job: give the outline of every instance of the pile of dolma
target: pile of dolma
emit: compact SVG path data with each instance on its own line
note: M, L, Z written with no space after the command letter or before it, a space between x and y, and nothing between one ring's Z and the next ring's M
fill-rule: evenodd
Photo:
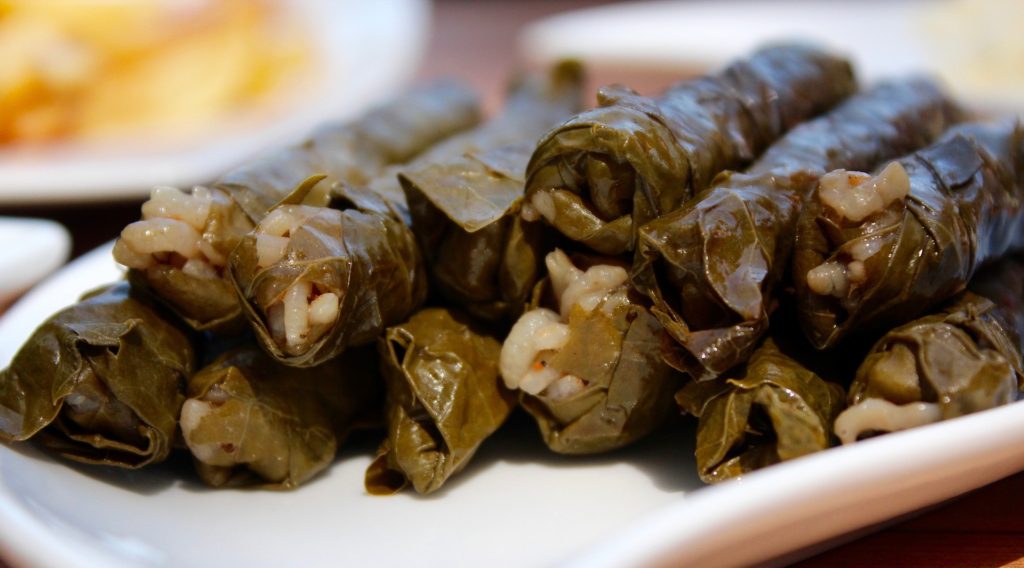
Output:
M536 424L537 436L551 451L570 456L611 452L644 439L677 413L695 418L697 475L712 484L830 447L1013 403L1024 384L1024 245L1024 128L1015 120L972 122L938 85L923 77L896 78L860 89L848 62L811 45L770 45L709 75L684 80L653 98L617 85L599 90L597 108L583 109L583 70L575 61L512 80L503 110L484 121L472 92L452 81L417 88L351 120L322 126L301 144L266 154L189 191L160 186L115 244L115 258L129 268L125 280L92 292L43 323L0 374L0 440L27 441L81 463L138 469L187 451L199 479L211 487L296 488L329 468L355 430L379 442L364 477L369 494L434 493L460 472L518 408Z

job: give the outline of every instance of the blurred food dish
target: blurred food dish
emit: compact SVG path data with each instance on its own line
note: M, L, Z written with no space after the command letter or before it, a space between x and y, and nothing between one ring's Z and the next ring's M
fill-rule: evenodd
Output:
M208 180L256 152L294 140L323 120L348 115L396 89L412 75L426 38L430 4L425 0L390 0L368 3L351 0L191 0L187 2L91 0L72 4L64 0L0 0L0 204L47 203L142 197L153 184L187 185Z
M183 3L164 0L141 0L133 2L89 1L70 5L64 0L4 0L0 2L0 63L6 71L0 78L0 142L7 146L33 145L65 140L85 141L153 134L163 136L195 129L223 115L267 103L268 99L294 92L293 82L307 75L312 55L310 43L303 33L303 25L279 0L203 0Z

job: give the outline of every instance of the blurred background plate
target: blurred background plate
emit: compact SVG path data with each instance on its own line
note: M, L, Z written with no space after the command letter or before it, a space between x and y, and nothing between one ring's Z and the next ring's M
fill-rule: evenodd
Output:
M542 20L525 29L519 41L528 60L544 62L567 56L577 57L592 65L653 71L683 69L692 73L719 66L768 42L798 38L823 44L849 55L865 84L883 77L928 72L943 78L952 92L967 104L991 112L1022 112L1024 103L1024 36L1018 29L1024 18L1024 3L1013 0L985 0L822 2L786 0L774 2L725 1L671 2L666 1L617 4L564 13Z
M295 141L321 121L349 116L397 90L413 76L427 40L431 4L426 0L285 0L285 7L306 30L312 53L311 85L285 101L285 109L242 115L169 143L142 135L133 140L120 140L94 144L76 143L0 150L0 205L45 204L139 198L147 194L151 186L161 184L185 186L208 181L254 153Z
M66 229L59 224L48 220L19 218L0 217L0 243L17 243L17 246L8 246L0 247L0 307L12 300L16 295L26 290L33 284L61 266L67 260L71 247L71 238Z

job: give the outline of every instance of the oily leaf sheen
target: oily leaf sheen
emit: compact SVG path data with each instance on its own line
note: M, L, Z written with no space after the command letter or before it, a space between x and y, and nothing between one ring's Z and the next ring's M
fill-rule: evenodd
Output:
M677 401L685 411L699 417L697 434L696 457L699 475L704 482L713 483L738 476L772 464L796 458L829 447L832 436L832 421L843 407L845 395L841 387L826 381L778 348L771 337L755 350L742 374L736 378L724 378L714 381L692 382L677 393Z
M406 323L389 328L378 344L382 372L388 389L387 416L387 437L366 474L366 489L373 494L392 494L410 485L420 494L435 492L452 476L464 468L482 442L502 424L515 406L514 397L499 383L498 360L501 346L497 339L481 331L463 315L443 308L427 308L417 313Z
M564 62L555 66L544 76L529 76L515 85L504 110L499 116L460 137L468 147L462 152L401 168L400 181L410 208L413 229L419 240L434 285L442 296L478 317L490 320L512 319L520 314L539 275L541 258L541 226L524 222L519 215L524 188L524 171L537 139L547 131L579 110L583 77L579 63Z
M279 203L296 187L310 176L316 174L326 174L325 186L338 182L354 185L364 185L383 173L389 166L407 162L449 136L472 127L480 120L480 114L476 98L467 87L450 81L441 81L420 87L379 106L352 121L322 125L302 144L269 154L233 170L216 182L214 186L227 190L254 222L261 220L271 208ZM398 208L404 207L400 191L385 196Z
M521 313L540 274L544 240L541 225L524 221L519 214L523 189L522 171L533 145L520 144L483 155L472 154L403 174L402 181L413 218L413 229L417 236L434 284L441 295L478 317L489 320L512 319Z
M797 126L770 147L746 172L720 175L714 185L676 210L644 225L639 232L638 250L631 277L636 288L653 300L653 311L675 342L664 354L669 363L698 380L709 380L746 361L767 330L792 247L800 204L822 175L836 168L871 169L881 161L911 152L933 141L960 114L931 81L913 78L883 83L851 98L831 112Z
M589 454L609 451L629 444L649 434L666 419L672 407L672 393L677 387L677 374L662 361L659 352L661 326L643 305L630 302L617 306L610 314L601 308L587 312L577 305L572 308L568 318L569 341L551 360L551 366L588 382L581 391L566 398L553 398L542 392L538 395L520 394L520 404L536 420L546 445L555 452L566 454Z
M281 261L264 268L258 267L256 238L254 234L247 235L232 254L229 265L236 290L243 302L243 308L262 348L283 363L295 366L314 366L337 356L347 348L372 343L387 326L403 321L426 297L426 278L419 251L410 229L398 219L390 205L377 195L367 190L343 187L338 190L338 196L345 199L346 209L317 208L304 223L292 232L287 254ZM267 312L287 288L300 279L309 281L323 293L332 292L340 298L339 316L322 337L293 351L279 345L271 335L266 322Z
M719 171L744 167L786 130L828 108L855 90L855 83L849 63L806 46L780 45L763 49L713 75L678 83L658 98L645 98L622 86L607 87L598 92L598 107L581 113L547 134L540 142L527 167L527 201L549 201L546 221L568 237L602 254L620 254L633 250L638 226L671 211L708 185Z
M1024 220L1024 132L1018 122L1006 121L992 124L972 123L950 129L936 144L899 159L910 178L910 195L904 200L896 200L884 210L858 223L845 223L813 196L799 217L792 273L799 303L801 325L810 340L819 348L829 348L854 331L884 328L908 321L961 292L980 265L1024 245L1024 231L1019 230ZM807 286L807 272L825 262L844 260L845 251L862 244L876 251L864 261L866 279L841 298L813 294Z
M986 298L967 292L935 313L918 319L890 331L877 342L858 370L856 378L850 388L849 399L851 406L869 398L880 398L896 404L919 402L939 403L943 420L1009 403L1016 399L1019 384L1024 374L1018 337L1021 330L1010 329L1000 314L1001 308Z
M187 414L183 414L183 434L189 448L214 447L215 458L202 459L196 452L196 468L204 482L214 487L247 485L257 482L268 488L292 489L312 478L332 462L341 443L357 422L373 414L381 401L383 389L376 370L372 348L355 349L318 367L298 368L281 365L251 344L225 353L190 379L186 407L199 401L209 408L185 428Z
M161 461L169 455L174 441L178 413L184 398L182 389L193 368L193 350L187 335L156 309L130 291L129 284L122 282L94 291L74 305L62 310L43 323L20 349L7 369L0 372L0 439L7 441L37 440L40 445L67 458L81 462L134 468Z

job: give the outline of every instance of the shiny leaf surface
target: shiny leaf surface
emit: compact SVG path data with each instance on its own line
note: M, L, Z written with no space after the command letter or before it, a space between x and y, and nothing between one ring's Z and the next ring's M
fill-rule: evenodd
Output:
M739 476L769 465L825 449L831 445L833 420L844 405L845 394L839 385L826 381L777 346L774 339L769 337L753 353L748 364L738 375L713 381L691 382L677 394L677 400L685 411L699 417L696 454L699 475L704 482L713 483Z
M269 488L292 489L315 476L334 460L338 447L353 427L365 417L377 413L382 400L383 384L379 379L372 348L351 350L323 365L310 368L298 368L281 365L252 345L227 352L190 378L182 416L182 430L186 443L192 451L200 478L213 487L236 486L258 483Z
M391 204L369 190L336 185L336 205L342 209L300 206L309 216L292 231L285 257L271 265L259 267L256 236L253 232L244 238L230 258L229 270L247 318L263 349L284 364L306 367L318 365L340 354L349 347L370 344L388 327L406 319L425 299L427 282L419 251L410 229L399 220ZM288 288L300 281L309 283L322 294L333 293L339 300L339 315L320 337L295 346L283 344L268 326L268 314Z
M43 323L20 349L7 369L0 372L0 437L5 441L36 440L40 445L67 458L80 462L134 468L161 461L169 455L175 438L178 413L184 398L182 388L193 368L193 348L187 335L145 300L131 292L128 283L118 283L87 294L79 303L64 309Z
M500 383L498 372L499 341L480 330L463 315L441 308L428 308L417 313L406 323L389 328L378 344L382 371L388 390L387 417L387 437L366 474L366 488L372 494L392 494L410 485L420 494L435 492L452 476L464 468L482 442L502 424L515 406L514 397Z
M607 87L598 93L599 107L583 112L547 134L539 144L527 168L527 204L567 237L603 254L620 254L634 249L636 230L644 223L669 212L707 186L719 171L744 167L789 128L829 108L856 89L849 63L809 47L783 45L766 48L738 61L716 74L679 83L657 98L643 97L622 86Z
M1008 121L992 124L972 123L950 129L937 143L898 160L911 180L909 197L891 202L886 208L856 224L844 219L822 203L816 190L799 217L792 275L797 294L802 327L810 340L820 348L829 348L853 331L883 328L906 322L962 291L981 264L1024 245L1024 232L1019 229L1024 220L1024 132L1018 122ZM809 271L828 262L842 263L858 246L871 252L863 262L865 279L840 296L815 294L807 284Z
M852 97L831 112L796 127L768 149L746 172L720 176L714 185L674 211L644 225L639 232L639 245L632 273L633 284L654 302L652 310L677 344L665 352L668 362L699 380L709 380L746 361L769 327L769 316L777 302L776 296L788 264L801 203L820 177L835 168L870 169L880 162L925 146L936 139L960 114L938 87L928 80L909 79L884 83Z
M524 222L519 215L524 189L525 168L537 140L541 135L579 110L583 77L580 66L572 61L554 66L545 76L530 76L518 82L510 94L506 109L497 117L463 136L474 148L459 155L430 161L422 165L404 167L399 177L411 212L413 229L419 240L434 285L442 296L478 317L491 320L515 318L521 312L541 271L542 228L538 224Z

